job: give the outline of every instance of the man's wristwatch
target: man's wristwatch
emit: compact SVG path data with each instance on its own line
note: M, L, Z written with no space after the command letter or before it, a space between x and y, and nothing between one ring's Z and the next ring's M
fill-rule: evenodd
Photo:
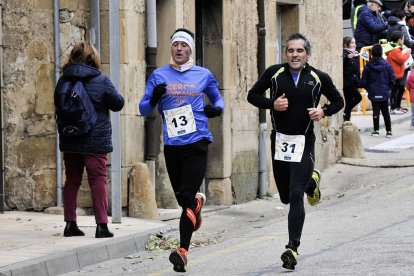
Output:
M323 113L324 111L324 116L327 116L328 114L328 109L326 105L322 107Z

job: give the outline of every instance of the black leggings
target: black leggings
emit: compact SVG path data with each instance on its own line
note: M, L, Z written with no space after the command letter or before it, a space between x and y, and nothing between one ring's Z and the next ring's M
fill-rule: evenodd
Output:
M304 194L305 192L312 195L316 184L312 181L312 175L314 168L314 137L306 137L306 141L304 151L301 162L286 162L272 159L273 172L277 187L282 203L287 204L291 203L288 216L288 221L289 241L293 242L297 247L299 245L305 218L304 199ZM275 138L272 134L271 139L271 144L272 158L275 154Z
M209 142L204 139L191 144L180 146L174 146L164 145L164 152L166 165L171 184L178 203L182 208L182 212L180 220L180 247L184 248L188 250L194 228L194 224L187 215L187 208L190 208L193 212L195 214L196 203L195 196L199 189L205 176L207 161L208 146Z
M391 92L391 96L390 101L391 109L396 109L401 108L401 105L402 97L404 93L405 89L404 80L402 79L396 79L395 83L392 88Z
M362 97L360 93L356 87L346 87L348 88L344 88L345 103L346 103L344 111L344 119L348 121L350 120L352 110L362 99Z
M386 129L386 131L391 131L391 122L390 115L388 107L388 101L376 102L372 101L373 115L373 122L374 130L379 130L379 120L380 112L381 112L383 116Z

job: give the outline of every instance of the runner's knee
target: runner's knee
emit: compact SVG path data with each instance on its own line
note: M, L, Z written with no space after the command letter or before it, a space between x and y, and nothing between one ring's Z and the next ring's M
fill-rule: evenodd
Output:
M183 191L178 194L177 199L178 203L184 210L188 208L194 209L195 201L195 196L192 192L188 191Z

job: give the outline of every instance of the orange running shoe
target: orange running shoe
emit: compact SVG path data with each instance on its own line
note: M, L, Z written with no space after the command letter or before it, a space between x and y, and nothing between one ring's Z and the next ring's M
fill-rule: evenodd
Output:
M169 257L169 261L174 265L173 269L177 272L186 272L187 270L187 258L188 252L186 249L179 247L176 250L172 251Z
M202 208L206 201L206 196L202 193L197 193L195 197L197 202L196 209L196 223L194 227L194 232L198 230L200 227L202 223L203 218L202 220L201 212Z

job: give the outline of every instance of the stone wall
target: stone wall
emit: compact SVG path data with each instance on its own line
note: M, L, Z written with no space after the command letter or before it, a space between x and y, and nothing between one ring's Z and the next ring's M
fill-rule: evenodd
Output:
M258 149L258 130L259 126L258 109L247 103L247 93L258 77L257 68L257 34L256 25L258 22L258 16L256 12L251 12L257 10L256 1L246 1L244 5L239 5L235 2L229 15L232 19L231 25L232 37L236 58L232 65L235 69L235 91L231 98L232 130L232 143L233 147L232 154L232 182L234 202L239 203L253 200L257 197L258 187L258 166L259 162Z
M3 1L3 68L4 72L3 101L5 160L5 194L6 204L9 208L23 210L31 209L39 210L56 205L56 141L54 119L53 92L55 84L53 30L53 1L47 0L31 1ZM223 116L209 121L215 142L210 146L209 161L206 178L207 187L211 182L210 203L228 204L245 202L256 198L258 186L258 110L246 102L247 93L257 79L257 40L256 25L258 21L256 1L225 0L208 2L207 25L204 44L205 66L211 70L220 83L220 89L226 104ZM266 67L283 58L283 49L279 46L291 32L298 31L307 35L313 46L312 65L330 74L338 88L342 87L341 41L342 37L341 1L335 0L324 6L317 0L266 0ZM146 64L145 60L146 28L145 0L120 0L120 82L119 89L126 99L125 107L121 112L122 200L124 208L128 201L128 177L132 167L144 159L144 118L137 115L137 103L144 93ZM176 28L185 27L195 31L195 0L157 1L158 66L168 63L170 56L169 36ZM82 40L89 40L89 0L60 0L61 59L63 65L73 45ZM340 116L334 116L317 123L315 131L317 138L316 157L317 167L324 168L335 162L342 152L341 141ZM176 206L173 198L161 152L156 165L156 186L158 207ZM107 1L101 1L101 55L103 72L109 75L109 18ZM79 207L91 207L88 185L85 178L79 198ZM269 193L276 192L271 170L270 142L267 138ZM283 3L281 19L277 17L277 10ZM280 34L278 22L282 22Z
M11 208L41 210L45 207L56 205L55 127L53 118L54 114L53 100L54 78L53 12L52 1L4 1L3 8L3 36L4 50L3 54L4 78L4 85L2 89L4 105L3 114L4 118L5 172L5 195L6 205ZM74 37L81 36L82 30L74 31ZM80 22L85 15L80 12L77 18Z
M328 73L332 78L333 82L338 89L342 90L342 60L341 56L342 32L342 2L338 0L331 1L326 5L321 5L320 1L314 0L312 1L305 1L304 22L305 20L303 33L309 37L313 48L310 63L319 69ZM316 166L322 169L327 167L338 159L342 153L342 111L334 116L325 118L320 124L316 124L315 132L317 139L315 151L316 151ZM325 99L322 99L322 105Z
M2 88L4 104L5 170L5 201L9 208L23 210L29 209L40 210L57 204L56 187L56 142L54 116L53 95L55 80L54 66L53 1L45 0L36 1L3 1L3 33L4 51L3 55L4 73L4 87ZM127 206L127 177L132 165L143 161L143 129L144 119L137 116L137 99L144 89L145 81L145 0L128 1L120 1L120 84L119 89L127 102L121 113L121 138L123 206ZM61 63L64 64L71 49L77 42L89 40L89 1L79 0L61 0L60 5L60 29ZM101 1L101 57L103 73L109 75L108 1ZM85 176L78 200L79 207L91 207L91 201Z

